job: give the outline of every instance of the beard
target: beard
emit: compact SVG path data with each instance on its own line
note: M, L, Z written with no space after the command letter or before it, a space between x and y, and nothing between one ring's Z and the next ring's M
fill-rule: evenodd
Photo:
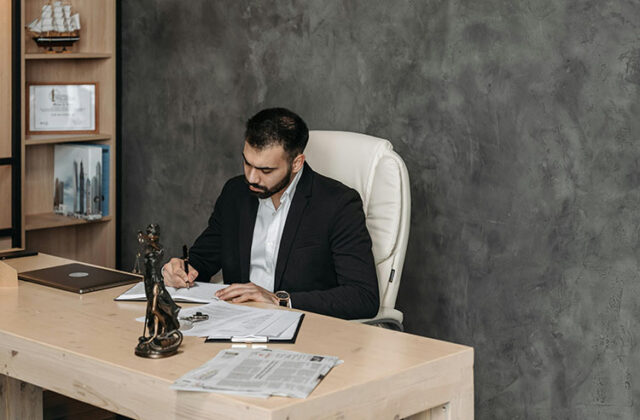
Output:
M244 179L246 184L260 190L259 192L248 190L259 199L264 199L268 198L281 191L287 187L291 180L292 170L292 165L289 165L288 170L285 176L274 187L270 189L264 186L257 184L250 183L246 178Z

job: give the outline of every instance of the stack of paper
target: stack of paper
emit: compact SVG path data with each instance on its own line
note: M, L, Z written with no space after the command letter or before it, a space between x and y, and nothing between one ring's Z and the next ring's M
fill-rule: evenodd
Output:
M190 329L182 329L183 335L190 336L207 337L213 340L227 340L243 342L289 341L293 339L302 317L302 313L284 310L272 309L262 309L232 304L222 301L215 301L206 305L183 309L179 313L181 321L198 312L208 315L208 320L193 323Z
M227 394L265 398L272 395L285 397L306 398L334 366L343 362L336 357L316 355L282 350L266 349L235 348L220 351L217 356L203 365L189 372L175 381L171 388L184 391L194 391L217 392Z
M197 303L208 303L217 300L215 293L219 290L228 286L225 284L221 284L197 282L189 288L181 288L177 289L172 287L165 287L175 302ZM146 300L144 282L139 282L119 296L114 300L119 301L141 301Z

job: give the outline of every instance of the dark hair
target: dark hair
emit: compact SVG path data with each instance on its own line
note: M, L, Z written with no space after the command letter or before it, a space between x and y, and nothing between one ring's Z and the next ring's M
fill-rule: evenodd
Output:
M256 114L247 121L245 135L245 139L253 148L262 149L275 145L282 145L284 149L292 159L303 152L308 140L309 135L307 126L300 116L289 110L284 108L269 108L261 111Z

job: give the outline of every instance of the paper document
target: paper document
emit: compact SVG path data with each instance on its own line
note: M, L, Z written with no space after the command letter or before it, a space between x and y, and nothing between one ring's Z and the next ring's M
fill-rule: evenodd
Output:
M257 341L287 341L293 339L302 319L302 313L291 311L275 309L264 309L232 304L222 301L215 301L206 305L182 309L179 315L182 324L182 320L198 312L208 315L207 321L195 322L187 328L182 329L183 335L190 336L208 337L213 340L228 340L252 342Z
M215 357L203 365L187 373L175 381L171 388L176 390L214 392L236 395L256 397L281 396L285 397L306 398L334 366L343 363L337 357L302 353L289 351L270 349L234 349L221 350Z
M225 284L221 284L197 282L189 288L181 288L177 289L173 287L165 287L175 302L195 303L209 303L217 300L214 293L228 286ZM117 301L146 300L144 282L139 282L119 296L115 300Z

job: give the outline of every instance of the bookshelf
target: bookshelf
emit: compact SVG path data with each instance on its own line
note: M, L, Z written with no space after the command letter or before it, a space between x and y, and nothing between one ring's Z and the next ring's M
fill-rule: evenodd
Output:
M116 0L71 0L72 9L80 15L81 25L80 40L70 47L70 53L47 53L34 42L24 26L39 15L45 0L20 0L22 25L19 29L21 40L21 118L22 122L21 149L23 156L22 205L23 246L29 249L99 265L115 267L116 210L115 177L116 144L115 140L116 126ZM54 145L81 142L110 145L109 190L109 216L91 221L53 214L54 178ZM98 82L99 94L97 98L97 116L100 132L96 134L26 134L26 109L28 105L27 88L28 83L73 83Z

